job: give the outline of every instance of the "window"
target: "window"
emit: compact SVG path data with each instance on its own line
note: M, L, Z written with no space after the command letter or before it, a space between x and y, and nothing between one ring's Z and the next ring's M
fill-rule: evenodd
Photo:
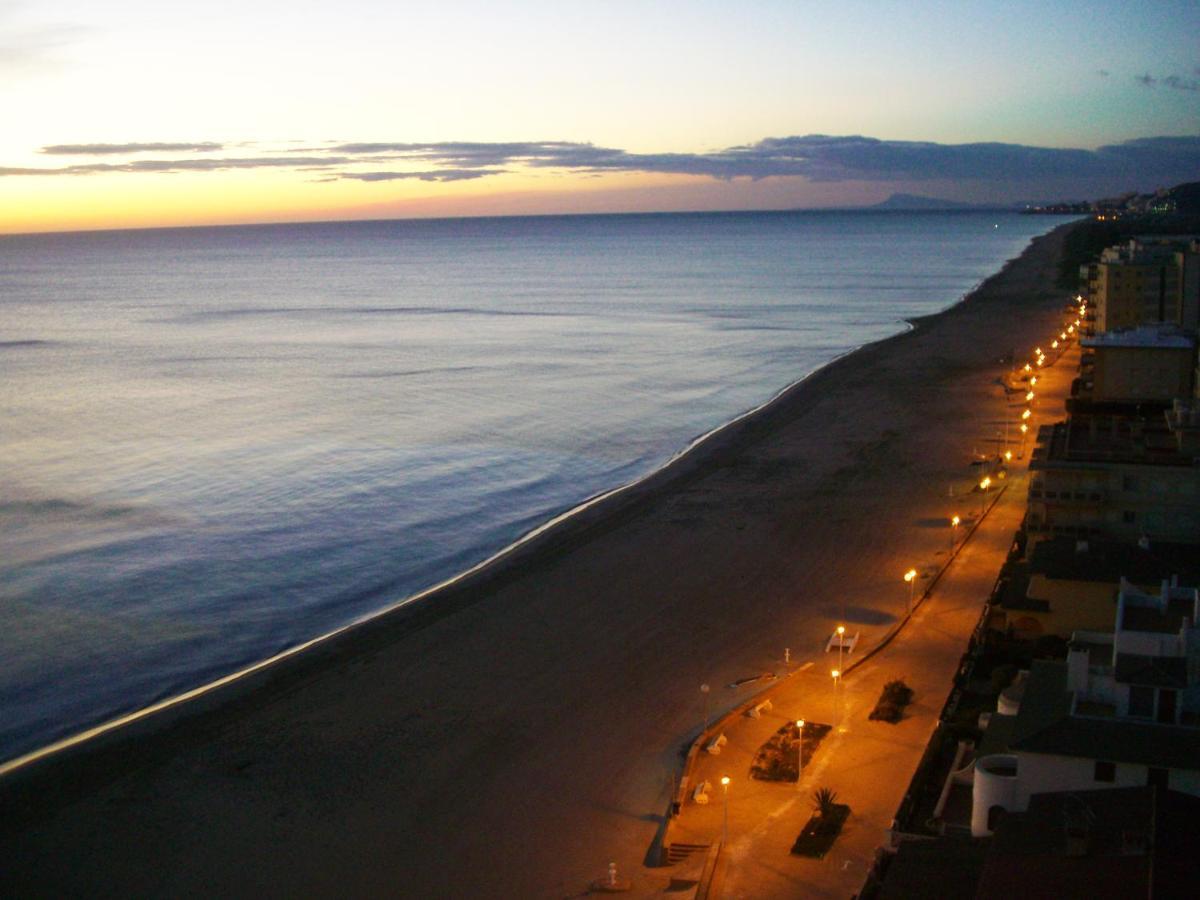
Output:
M1154 715L1154 687L1132 685L1129 691L1129 715L1149 718Z
M1163 688L1158 690L1158 708L1156 721L1165 724L1174 724L1176 719L1176 690Z
M1156 787L1164 790L1168 788L1169 776L1169 770L1163 768L1149 767L1147 777L1147 786Z
M1115 781L1115 763L1104 761L1096 761L1094 769L1094 780L1100 782L1111 783Z

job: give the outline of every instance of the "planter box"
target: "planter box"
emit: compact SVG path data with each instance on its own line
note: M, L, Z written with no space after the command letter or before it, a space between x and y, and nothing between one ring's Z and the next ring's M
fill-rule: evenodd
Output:
M835 804L830 816L824 817L817 813L812 816L796 840L791 850L792 854L821 859L834 844L850 812L850 807L845 804Z

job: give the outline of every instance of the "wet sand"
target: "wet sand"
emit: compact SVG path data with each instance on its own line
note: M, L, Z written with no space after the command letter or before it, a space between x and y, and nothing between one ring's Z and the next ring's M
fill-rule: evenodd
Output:
M645 867L682 763L680 749L705 716L699 684L709 683L712 715L753 691L725 686L748 675L782 670L785 645L796 663L815 658L835 621L842 620L869 640L902 613L907 590L899 575L911 565L932 565L948 546L947 515L978 510L978 496L962 497L974 480L973 453L996 452L1003 431L1000 357L1028 351L1056 323L1066 295L1052 286L1064 227L1042 238L958 306L828 366L752 416L730 426L651 479L584 511L484 570L417 604L398 610L204 698L34 765L0 782L0 894L496 897L575 897L614 860L642 895L665 889L671 871Z

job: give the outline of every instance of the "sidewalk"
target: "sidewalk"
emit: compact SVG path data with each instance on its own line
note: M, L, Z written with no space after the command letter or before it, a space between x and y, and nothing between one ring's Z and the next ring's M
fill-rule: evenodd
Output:
M859 890L907 789L952 687L952 680L1025 511L1027 488L1026 464L1033 441L1027 441L1024 461L1013 460L1006 490L947 569L932 592L890 644L852 670L835 690L830 671L838 665L836 649L806 664L764 696L773 706L758 719L742 716L727 722L723 729L727 741L718 757L700 752L691 778L687 800L670 827L672 843L715 844L721 841L726 810L720 780L728 775L728 837L712 896L731 898L849 897ZM783 725L798 718L834 726L811 759L805 759L801 784L755 781L748 776L756 750ZM839 838L823 861L790 855L791 845L812 812L811 794L820 787L830 787L852 810ZM1078 357L1077 345L1040 378L1034 423L1053 421L1061 410ZM894 725L867 719L885 683L901 677L916 693L901 722ZM881 634L864 634L859 651L843 660L846 668L878 642ZM708 805L693 803L690 789L704 780L712 784Z

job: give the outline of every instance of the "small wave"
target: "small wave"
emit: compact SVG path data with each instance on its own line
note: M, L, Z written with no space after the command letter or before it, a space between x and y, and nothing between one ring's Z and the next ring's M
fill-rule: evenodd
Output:
M454 367L440 367L406 370L365 372L341 374L333 377L349 379L374 379L401 378L435 374L439 375L443 374L481 371L485 371L489 367L481 366L458 366Z
M0 349L16 349L34 347L48 346L54 342L37 339L27 339L25 340L16 340L0 341Z
M301 307L244 307L197 311L178 316L145 320L155 324L256 317L381 315L452 316L554 318L587 316L587 312L563 311L489 309L474 307L398 306L379 306L373 307L324 305Z

